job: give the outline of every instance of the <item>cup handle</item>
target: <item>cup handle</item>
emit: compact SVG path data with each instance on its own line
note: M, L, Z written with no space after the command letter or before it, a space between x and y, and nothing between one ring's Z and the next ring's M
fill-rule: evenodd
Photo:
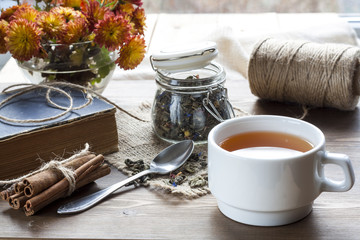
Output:
M347 155L343 154L324 152L320 151L319 154L321 154L321 170L320 174L321 182L321 190L329 192L344 192L350 190L354 184L355 180L355 176L353 168L350 160ZM344 173L344 180L340 181L335 181L330 179L325 176L324 171L324 164L333 164L337 165L341 167Z

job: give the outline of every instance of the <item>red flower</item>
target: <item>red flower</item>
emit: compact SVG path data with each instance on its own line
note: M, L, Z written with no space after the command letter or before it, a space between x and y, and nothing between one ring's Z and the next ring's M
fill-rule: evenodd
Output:
M128 3L130 3L138 6L141 7L143 3L142 2L141 0L123 0L123 2Z
M95 37L94 41L100 45L98 46L104 46L112 51L120 47L129 40L130 36L130 26L123 16L119 15L118 16L107 14L104 19L99 21L99 23L95 25L95 29L94 32L96 36Z
M16 60L23 61L29 60L33 57L48 58L47 49L43 48L41 44L51 43L74 44L78 42L92 41L92 45L107 48L108 51L118 50L121 56L115 61L122 69L133 69L141 62L145 54L145 42L141 35L144 35L145 27L145 11L141 8L142 4L142 0L34 0L35 5L34 7L27 3L10 7L0 12L0 54L9 51ZM89 60L96 62L95 58Z
M82 1L81 5L80 5L82 13L85 15L89 23L89 27L90 31L94 30L95 26L99 20L103 20L105 16L105 15L109 14L113 14L112 13L109 8L100 6L100 3L95 0L91 0L87 1Z
M16 5L1 11L0 19L2 19L8 22L9 22L11 17L14 13L15 12L19 9L20 6L18 5Z
M145 20L146 20L145 13L144 9L140 8L138 8L134 11L133 16L131 22L135 24L134 25L133 31L136 33L138 33L144 35L145 27L146 27Z
M134 6L132 6L134 5L130 3L127 3L123 4L119 4L116 10L119 12L121 12L119 13L123 15L127 15L131 17L132 17L133 13L135 10Z

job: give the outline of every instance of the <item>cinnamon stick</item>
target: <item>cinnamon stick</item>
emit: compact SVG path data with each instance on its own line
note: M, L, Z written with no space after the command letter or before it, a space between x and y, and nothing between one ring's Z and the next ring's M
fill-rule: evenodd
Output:
M58 182L50 187L39 194L27 200L24 207L25 213L28 216L32 215L39 210L50 203L62 197L67 196L69 187L69 182L64 178ZM104 171L104 167L99 167L103 162L104 158L101 154L92 159L75 170L75 176L77 183L75 187L81 184L89 183L90 179L92 179L91 173L96 175L99 173L94 173L95 170L100 171Z
M81 180L77 182L76 186L76 190L98 179L109 174L110 174L111 170L109 166L107 164L103 164L96 170L85 177Z
M15 191L15 193L19 193L23 192L25 186L26 186L23 182L20 182L16 183L14 187Z
M8 200L10 206L15 209L19 209L23 207L28 199L29 199L28 197L24 195L24 192L19 192L21 193L16 193L10 196Z
M22 196L21 196L17 198L14 199L13 202L14 200L13 205L14 205L13 208L16 209L20 209L24 207L26 203L26 201L30 198L24 195Z
M2 191L1 192L0 194L2 199L6 201L8 201L9 197L14 194L15 194L15 190L14 187L11 187L7 189Z
M24 192L26 196L30 197L34 196L48 188L63 179L63 174L60 172L53 169L49 169L29 177L23 180L23 184L27 187L24 188ZM91 159L95 157L95 155L94 154L90 154L85 156L73 159L73 160L63 164L63 166L74 169L76 169Z

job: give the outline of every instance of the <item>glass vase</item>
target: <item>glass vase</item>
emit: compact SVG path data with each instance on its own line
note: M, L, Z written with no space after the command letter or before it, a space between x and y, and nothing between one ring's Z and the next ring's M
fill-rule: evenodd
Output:
M105 48L101 48L90 40L86 42L82 42L70 44L47 44L43 45L45 52L44 57L34 57L27 61L17 61L17 63L27 79L32 83L38 84L44 82L59 81L72 83L87 87L99 93L103 91L109 82L115 69L115 61L118 56L116 52L109 51Z

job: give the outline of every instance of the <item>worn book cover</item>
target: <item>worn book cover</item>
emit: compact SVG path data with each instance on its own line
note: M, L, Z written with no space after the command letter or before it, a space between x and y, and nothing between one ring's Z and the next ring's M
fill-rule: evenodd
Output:
M98 98L94 97L89 105L80 109L74 109L59 118L38 123L17 123L4 120L0 120L0 180L18 176L39 167L44 162L46 162L56 157L67 157L73 154L75 151L83 148L85 143L89 143L92 151L99 154L103 154L118 151L118 139L115 115L116 110L114 106ZM0 107L0 115L7 118L19 120L40 119L46 119L58 115L65 110L60 109L46 99L46 89L38 89L18 96ZM88 101L84 92L72 89L66 89L73 99L73 108L80 106ZM70 100L64 95L60 93L52 91L49 96L51 101L66 108L70 105ZM0 102L7 98L9 94L3 92L0 96Z

